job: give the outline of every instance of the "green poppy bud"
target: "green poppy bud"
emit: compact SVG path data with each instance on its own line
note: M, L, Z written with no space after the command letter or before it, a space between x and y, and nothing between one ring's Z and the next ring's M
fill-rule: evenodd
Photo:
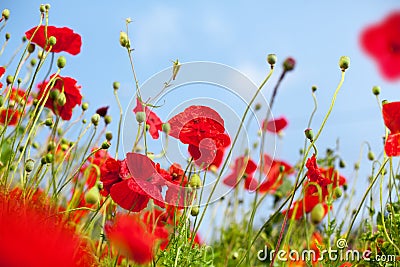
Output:
M67 103L65 102L67 102L65 93L61 92L57 97L57 105L62 107L63 106Z
M6 41L8 41L9 40L11 36L10 37L10 33L6 33L5 36Z
M373 94L377 96L378 95L380 94L380 87L378 86L373 86L372 90Z
M267 62L271 65L272 68L276 63L277 61L277 57L276 54L268 54L267 58Z
M292 58L290 57L286 59L285 60L283 63L283 67L284 71L290 71L294 69L295 65L295 60Z
M47 118L44 123L46 126L51 127L53 124L53 119L51 118Z
M104 141L101 146L101 148L107 150L111 145L108 141Z
M91 121L96 127L99 123L100 119L100 115L98 114L94 114L91 118Z
M166 123L162 124L162 131L167 134L169 134L171 129L171 127L169 123Z
M87 102L84 102L81 107L83 111L86 111L88 109L89 105Z
M323 219L325 215L325 211L324 207L322 203L319 203L312 209L311 214L311 222L314 224L319 224Z
M309 139L312 143L314 135L312 129L308 128L304 131L304 132L307 139Z
M111 141L113 137L112 132L107 132L105 135L107 141Z
M65 67L66 63L66 58L64 56L60 56L59 58L58 56L57 63L58 68L59 68L61 69Z
M339 62L339 67L340 67L342 71L344 71L349 68L350 62L350 58L347 56L341 56Z
M120 41L120 45L123 47L129 48L130 47L129 40L128 36L126 32L122 32L121 30L119 40Z
M54 46L57 42L57 40L55 36L50 36L48 40L48 44L51 46Z
M2 12L2 17L6 20L8 20L10 15L10 10L8 9L4 9Z
M191 209L191 215L195 217L199 214L199 207L197 206L193 206Z
M113 83L113 88L114 90L118 90L120 86L120 83L116 81L114 82Z
M106 125L110 124L112 120L112 117L109 115L107 115L104 117L104 121Z
M146 121L146 116L145 112L137 112L136 115L136 119L138 123L144 123L142 122Z
M371 151L369 151L368 154L368 158L371 162L372 161L375 159L375 156L373 152Z
M341 188L337 187L334 189L334 193L333 191L335 199L339 198L341 197L343 193Z
M30 172L34 169L34 160L30 159L28 159L27 161L26 159L25 166L25 171L29 173Z
M84 199L85 197L85 202L89 204L96 204L100 202L100 194L99 190L97 186L94 186L88 190L85 194Z
M47 155L46 153L45 160L46 158L46 163L52 163L54 161L54 157L53 154L49 153Z
M32 53L35 51L35 44L31 43L28 45L27 51L29 51L27 52L31 54Z
M190 179L189 185L191 185L189 186L196 189L201 187L202 186L202 182L200 176L197 174L193 174Z

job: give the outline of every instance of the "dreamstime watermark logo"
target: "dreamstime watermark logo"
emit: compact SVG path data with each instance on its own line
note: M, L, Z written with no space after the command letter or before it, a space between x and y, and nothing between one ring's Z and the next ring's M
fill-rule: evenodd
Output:
M357 251L359 250L345 249L348 247L346 239L338 239L336 243L337 249L325 249L318 252L314 250L304 250L300 251L296 250L272 250L268 251L267 247L258 251L257 256L260 261L272 260L274 258L279 261L285 262L292 261L290 262L303 261L327 261L325 260L334 261L358 261L362 260L366 261L385 262L396 262L396 255L374 255L373 259L371 250Z

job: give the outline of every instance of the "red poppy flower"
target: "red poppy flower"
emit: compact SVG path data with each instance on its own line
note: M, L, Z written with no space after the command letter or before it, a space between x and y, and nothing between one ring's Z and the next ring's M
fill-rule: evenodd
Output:
M72 29L66 27L60 28L53 26L47 26L47 39L45 35L46 30L46 26L41 25L34 36L33 35L37 28L38 27L34 27L25 33L28 40L32 38L32 42L38 45L44 49L48 50L49 47L47 43L48 38L52 36L56 37L56 44L52 47L51 51L56 53L64 51L73 55L76 55L80 53L82 43L81 36L73 31Z
M159 131L162 131L162 125L163 123L159 117L151 110L147 106L143 107L143 105L140 101L138 97L137 100L137 104L133 111L136 115L137 112L145 112L146 116L146 124L149 125L149 132L152 138L154 139L158 139L159 137Z
M365 52L375 60L383 77L389 80L392 80L400 78L400 11L397 11L390 14L382 21L366 28L361 34L360 41L361 45Z
M21 114L19 111L13 108L0 108L0 124L12 126L12 125L16 125L20 118Z
M338 267L352 267L352 264L350 262L346 262L341 265Z
M0 67L0 79L1 79L5 72L5 68L4 67ZM3 85L0 81L0 90L3 86Z
M280 117L273 120L269 121L265 127L265 120L263 124L263 129L267 129L266 130L274 133L278 133L287 127L288 123L287 119L284 117Z
M101 173L100 180L103 184L103 188L101 192L102 195L107 196L110 192L111 187L115 184L122 181L120 174L121 161L118 161L110 157L108 158L107 158L105 162L101 167L100 169Z
M223 183L231 187L236 187L236 185L240 182L242 178L245 179L245 188L252 191L256 189L257 187L257 182L253 177L254 172L256 171L257 167L256 163L251 159L247 157L243 156L236 158L233 168L232 166L232 171L223 181Z
M23 194L22 190L14 190L7 194L2 187L0 199L0 261L2 266L92 266L97 264L85 239L77 235L71 227L63 219L58 213L57 207L49 205L50 200L44 195L37 191L32 194Z
M283 183L283 179L285 175L289 175L295 172L294 171L293 167L287 163L283 161L277 160L273 160L269 155L265 154L264 157L264 169L263 173L266 174L265 180L260 185L259 191L263 193L267 192L274 193L278 187Z
M108 222L105 227L105 232L108 239L120 252L138 264L146 264L151 262L154 257L154 250L157 240L157 236L153 233L147 230L146 226L143 223L138 215L120 215L114 223Z
M176 115L169 120L171 127L170 135L175 138L179 139L182 143L190 145L188 147L189 154L194 158L196 164L200 166L208 167L212 165L219 167L222 162L224 149L230 145L230 138L225 132L224 121L215 110L205 106L190 106L180 113Z
M322 171L321 170L318 166L316 160L315 154L313 154L313 156L307 160L306 165L306 166L308 169L307 176L309 180L309 181L318 183L321 187L324 187L332 183L331 179L322 175Z
M396 156L400 156L400 102L390 102L392 103L387 103L383 105L382 110L384 122L386 126L390 131L390 133L387 138L385 144L385 151L388 157Z
M86 180L86 184L87 188L90 188L94 186L99 178L101 177L102 169L103 168L105 174L108 170L106 165L106 161L109 159L115 160L111 158L110 154L105 150L98 150L92 156L88 158L86 163L81 168L80 172L82 175ZM91 150L93 151L96 149L94 148ZM118 175L118 170L117 173Z
M135 212L140 211L146 207L150 198L152 198L157 205L164 208L164 201L161 193L162 187L165 183L165 181L161 175L157 171L154 163L146 156L135 153L127 153L127 158L121 162L119 176L122 180L111 185L110 190L110 195L115 202L123 208Z
M80 91L81 86L78 86L76 80L70 77L56 76L53 74L50 78L51 81L54 77L57 80L51 88L46 88L50 81L47 81L38 85L39 90L38 99L44 98L48 92L48 90L57 90L60 92L64 92L66 99L65 105L59 106L56 99L51 99L49 96L45 104L45 107L50 108L54 113L58 115L64 120L70 120L72 116L72 111L75 106L81 104L82 98Z

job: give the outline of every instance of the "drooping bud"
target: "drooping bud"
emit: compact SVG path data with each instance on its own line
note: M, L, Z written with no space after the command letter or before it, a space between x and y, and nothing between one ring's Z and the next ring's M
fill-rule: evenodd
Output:
M51 118L47 118L44 123L46 126L51 127L53 124L53 119Z
M6 83L9 85L13 83L14 79L15 78L11 75L8 75L6 78Z
M31 43L29 44L27 49L28 53L32 54L35 50L35 44Z
M60 56L57 60L57 64L58 68L62 69L63 68L65 67L66 63L66 58L64 56Z
M61 92L57 97L57 102L58 106L62 106L61 107L65 105L66 103L67 102L65 93Z
M58 89L54 89L50 91L50 96L49 94L50 99L55 100L57 99L60 93L60 91Z
M340 169L341 168L345 168L346 166L345 161L342 159L340 159L339 164Z
M349 68L350 62L350 58L347 56L341 56L339 62L339 67L340 67L342 71L344 71Z
M312 143L314 135L312 129L308 128L304 131L304 132L307 139L309 139Z
M373 152L371 151L369 151L368 154L368 159L371 161L375 160L375 156Z

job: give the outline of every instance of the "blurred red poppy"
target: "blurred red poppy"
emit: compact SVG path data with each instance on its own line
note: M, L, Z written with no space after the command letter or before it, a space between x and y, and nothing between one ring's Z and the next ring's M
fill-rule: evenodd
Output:
M47 50L49 49L49 45L47 43L49 38L53 35L56 39L56 44L52 47L51 51L56 53L61 52L66 52L71 54L76 55L80 53L82 43L81 36L73 31L72 29L65 27L60 28L53 26L47 26L41 25L38 29L34 27L26 32L25 35L28 40L32 38L32 42Z
M383 104L382 111L384 122L386 126L390 131L389 135L387 136L384 148L385 148L385 152L389 157L396 156L400 156L400 102L391 102L389 103Z
M231 187L235 187L238 185L242 178L245 180L245 188L252 191L256 189L257 187L257 182L253 177L253 175L257 168L257 164L251 159L249 157L241 156L236 159L234 164L232 168L232 172L226 177L224 178L223 183Z
M55 83L51 86L48 81L45 82L38 85L39 90L38 97L39 100L45 97L49 90L53 91L58 90L59 94L64 93L65 95L65 105L60 105L56 99L52 99L50 95L45 103L45 107L51 109L54 113L58 115L64 120L70 120L72 116L72 111L75 106L81 104L82 98L80 91L81 86L78 86L76 80L70 77L65 77L53 74L49 80L56 79ZM47 88L45 87L50 86Z
M274 133L278 133L282 131L283 129L287 127L288 123L287 119L286 118L282 116L283 117L280 117L270 121L269 120L266 126L265 125L265 120L263 124L263 129L267 129L266 130Z
M360 40L361 45L365 52L375 60L383 77L389 80L394 80L400 78L400 11L395 11L387 16L384 20L368 27L361 33Z

